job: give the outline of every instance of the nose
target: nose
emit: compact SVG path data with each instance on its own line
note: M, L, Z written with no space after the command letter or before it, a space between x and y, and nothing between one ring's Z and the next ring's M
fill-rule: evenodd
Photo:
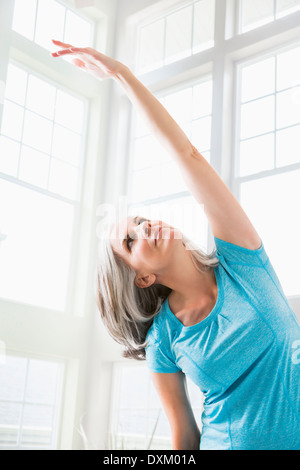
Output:
M136 231L138 236L141 236L141 238L146 238L151 236L151 225L150 221L144 221L136 227Z
M155 237L155 235L158 229L163 227L163 222L160 220L151 221L147 220L149 221L144 221L136 227L136 232L137 236L146 239L144 238L149 238Z

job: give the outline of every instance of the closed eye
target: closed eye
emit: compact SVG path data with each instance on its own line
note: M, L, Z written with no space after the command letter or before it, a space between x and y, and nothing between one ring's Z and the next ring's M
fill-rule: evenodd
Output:
M136 241L136 236L134 235L130 236L129 233L127 236L126 243L128 250L131 251L132 245L135 239ZM148 220L144 218L140 218L137 222L137 225L139 225L145 221L147 221Z

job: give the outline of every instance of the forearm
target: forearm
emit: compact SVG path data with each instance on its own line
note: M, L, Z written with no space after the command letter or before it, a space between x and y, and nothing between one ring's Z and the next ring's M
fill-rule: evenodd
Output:
M148 127L150 132L153 133L158 140L166 150L169 153L176 159L182 160L185 156L190 154L192 146L189 140L181 128L171 116L160 102L134 75L125 65L124 68L114 78L124 89L128 97L135 107L137 111Z
M195 432L191 433L187 433L186 430L181 429L176 432L177 431L173 431L172 436L172 446L173 450L199 450L200 442L200 438L201 436L199 430L195 430Z

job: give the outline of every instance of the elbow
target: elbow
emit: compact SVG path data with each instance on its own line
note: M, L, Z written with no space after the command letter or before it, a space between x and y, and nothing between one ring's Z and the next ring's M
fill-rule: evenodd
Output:
M190 153L190 157L196 160L203 160L204 158L202 154L200 153L198 149L191 144Z

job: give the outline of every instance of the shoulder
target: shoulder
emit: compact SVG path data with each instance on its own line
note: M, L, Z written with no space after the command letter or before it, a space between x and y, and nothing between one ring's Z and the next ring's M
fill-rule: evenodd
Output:
M246 265L259 266L261 267L265 265L268 260L268 256L265 250L262 240L260 240L259 248L253 249L247 248L243 246L237 245L223 240L216 237L214 237L215 244L216 248L216 255L221 263L225 259L227 263Z
M154 318L152 324L149 329L147 333L146 340L148 345L156 343L159 343L161 339L162 334L161 336L163 325L165 321L165 309L166 301L164 301L159 311Z

